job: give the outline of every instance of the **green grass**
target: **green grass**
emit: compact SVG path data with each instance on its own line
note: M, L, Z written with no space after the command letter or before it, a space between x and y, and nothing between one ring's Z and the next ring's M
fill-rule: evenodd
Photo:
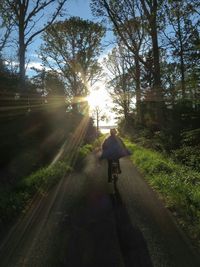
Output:
M20 179L18 183L14 186L7 186L0 189L0 226L12 221L24 211L28 204L33 198L36 193L42 195L47 193L53 186L57 184L62 177L72 170L72 166L73 162L69 162L67 155L66 157L52 165L47 166L39 169L31 174ZM83 164L83 159L94 149L94 144L86 144L86 145L79 147L77 151L77 155L76 162ZM80 165L77 166L80 168Z
M129 140L125 140L126 145L132 152L131 159L138 168L144 175L145 178L152 187L157 190L165 201L167 207L172 211L177 214L177 218L182 227L186 230L189 236L194 240L195 244L200 247L200 178L200 173L185 166L174 162L166 157L160 153L142 147L135 144L132 144Z
M0 191L0 224L3 224L12 220L22 212L26 206L36 193L43 194L47 193L52 186L53 186L59 181L61 177L71 170L71 168L66 162L62 161L58 161L58 162L51 166L46 167L42 168L28 176L24 177L14 188L10 187L5 188Z
M100 136L94 141L92 145L94 149L95 148L100 148L104 140L107 136L107 134L100 134Z
M84 146L79 148L78 153L78 159L81 160L85 158L89 153L90 152L91 152L93 148L92 144L88 144L84 145Z
M87 155L93 150L93 148L92 144L87 144L78 148L76 160L74 166L74 168L80 170L84 165L84 160Z
M172 151L172 158L176 161L180 162L185 165L193 169L194 169L199 172L200 170L200 155L199 153L200 149L200 145L195 145L197 146L183 146L180 148Z
M79 147L77 156L75 166L77 168L81 168L84 164L84 158L92 151L94 151L100 149L104 139L105 139L105 135L101 134L98 138L94 139L96 140L90 144L86 144L86 145Z
M71 168L66 162L62 161L57 161L54 165L43 168L40 169L29 176L24 178L19 185L19 188L22 189L26 190L26 192L34 193L35 192L45 193L46 191L58 182L61 177L71 170Z

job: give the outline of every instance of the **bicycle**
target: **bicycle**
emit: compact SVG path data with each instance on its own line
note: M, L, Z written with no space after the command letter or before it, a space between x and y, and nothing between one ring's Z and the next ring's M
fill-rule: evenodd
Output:
M118 180L119 176L118 178L118 175L120 173L119 168L119 162L116 160L112 160L111 167L112 180L115 186L116 186L116 184Z

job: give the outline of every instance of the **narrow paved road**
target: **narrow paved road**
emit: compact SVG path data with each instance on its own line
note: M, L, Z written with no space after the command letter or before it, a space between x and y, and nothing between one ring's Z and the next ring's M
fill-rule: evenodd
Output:
M41 198L36 197L28 211L11 230L8 236L0 246L0 267L7 267L82 267L148 267L152 266L159 267L199 267L200 263L192 251L187 241L174 222L171 216L157 196L148 186L131 162L127 159L122 159L122 173L115 189L106 182L106 162L99 163L93 154L87 158L84 170L62 178L58 186L51 191L48 195Z

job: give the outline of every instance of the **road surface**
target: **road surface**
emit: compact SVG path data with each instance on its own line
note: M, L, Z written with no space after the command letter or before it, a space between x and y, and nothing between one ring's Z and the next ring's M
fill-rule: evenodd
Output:
M99 163L94 153L87 157L84 169L73 173L61 179L60 183L47 195L40 198L36 196L27 213L22 216L18 222L11 230L0 246L0 267L20 267L24 266L33 267L139 267L200 267L199 258L193 252L189 243L177 226L172 217L154 191L147 184L128 158L121 160L122 173L115 189L112 184L108 184L106 179L107 169L106 162Z

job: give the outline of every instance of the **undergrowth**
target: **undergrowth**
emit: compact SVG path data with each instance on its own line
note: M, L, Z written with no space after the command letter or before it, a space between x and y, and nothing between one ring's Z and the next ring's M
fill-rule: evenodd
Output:
M53 186L57 184L62 177L72 170L71 161L70 163L67 157L62 160L57 161L56 163L39 169L31 174L20 179L14 186L10 185L5 186L0 189L0 228L9 222L11 222L25 210L29 203L33 198L35 194L42 195L46 194ZM86 155L91 151L93 146L89 144L87 144L78 148L77 153L77 157L76 161L82 162Z
M167 206L176 216L181 226L185 229L196 245L200 248L200 179L200 173L183 165L178 164L167 158L160 153L142 147L132 143L131 144L129 140L125 140L126 146L132 151L131 159L144 175L146 180L157 190L165 201Z
M61 177L71 170L71 168L66 162L62 161L58 161L58 162L51 166L46 167L42 168L28 176L27 176L20 180L18 184L14 187L9 187L5 188L0 191L0 225L11 221L23 211L26 206L36 193L43 194L47 193L50 189L54 185L58 182Z

